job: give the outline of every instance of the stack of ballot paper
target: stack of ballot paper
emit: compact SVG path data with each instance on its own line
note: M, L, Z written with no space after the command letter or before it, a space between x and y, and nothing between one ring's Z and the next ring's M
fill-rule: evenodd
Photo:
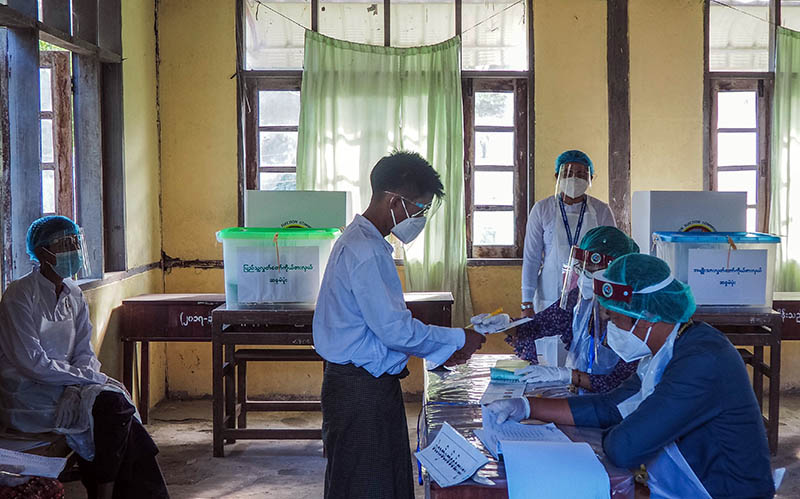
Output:
M62 458L48 457L30 454L4 449L0 449L0 469L7 467L10 469L15 469L17 474L27 476L40 476L50 478L57 478L63 469L66 463L66 459Z
M548 424L530 425L508 420L501 424L496 423L496 415L490 412L486 407L482 407L483 428L473 431L496 460L502 452L502 441L537 441L570 442L568 437L552 423Z
M509 499L520 499L532 497L547 499L575 498L594 499L610 499L610 479L604 467L587 442L514 441L502 440L502 444L508 487Z
M447 423L445 422L433 442L424 449L415 454L433 480L441 487L448 487L460 483L469 478L488 462L488 459L459 433Z

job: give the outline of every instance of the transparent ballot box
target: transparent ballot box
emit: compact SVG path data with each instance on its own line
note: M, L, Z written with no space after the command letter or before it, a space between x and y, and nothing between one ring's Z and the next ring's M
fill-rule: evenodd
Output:
M334 243L341 232L339 228L247 228L233 227L216 232L217 239L223 246L226 305L228 309L288 309L313 307L316 301L325 267Z
M657 255L669 264L675 277L691 286L697 305L726 308L749 309L756 311L769 311L772 305L776 251L780 238L768 234L745 232L717 232L707 233L685 232L653 232Z

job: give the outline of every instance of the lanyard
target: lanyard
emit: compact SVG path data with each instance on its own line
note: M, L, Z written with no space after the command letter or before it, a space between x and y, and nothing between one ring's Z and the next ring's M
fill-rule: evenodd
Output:
M571 230L565 209L563 199L559 196L559 205L568 241L570 247L578 245L581 230L587 203L586 199L583 201L578 221L576 227L575 239L573 241Z

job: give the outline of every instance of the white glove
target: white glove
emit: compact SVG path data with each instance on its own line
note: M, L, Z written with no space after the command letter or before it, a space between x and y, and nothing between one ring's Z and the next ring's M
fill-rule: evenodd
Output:
M489 334L504 328L511 322L510 316L507 314L499 314L489 317L489 313L485 313L474 316L469 320L474 326L475 331L481 334Z
M69 428L79 421L80 399L80 389L76 386L67 386L64 390L59 400L56 410L55 428Z
M564 367L536 365L532 365L527 367L515 370L515 375L523 375L522 381L528 383L552 383L557 382L565 385L571 383L572 379L572 369Z
M495 401L487 405L486 409L490 412L496 415L496 423L501 424L510 419L518 422L530 418L531 408L528 399L524 397L505 399Z

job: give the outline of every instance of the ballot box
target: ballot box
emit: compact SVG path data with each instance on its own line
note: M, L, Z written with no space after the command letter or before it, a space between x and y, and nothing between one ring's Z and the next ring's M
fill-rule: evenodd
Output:
M653 236L658 256L669 264L675 277L691 286L697 305L722 306L734 306L755 311L768 311L772 308L775 259L780 238L768 234L740 232L693 233L679 232L655 232Z
M285 309L313 307L316 301L325 267L334 243L341 232L339 228L308 229L298 228L248 228L235 227L218 231L217 238L223 245L226 306L229 310L266 308Z

